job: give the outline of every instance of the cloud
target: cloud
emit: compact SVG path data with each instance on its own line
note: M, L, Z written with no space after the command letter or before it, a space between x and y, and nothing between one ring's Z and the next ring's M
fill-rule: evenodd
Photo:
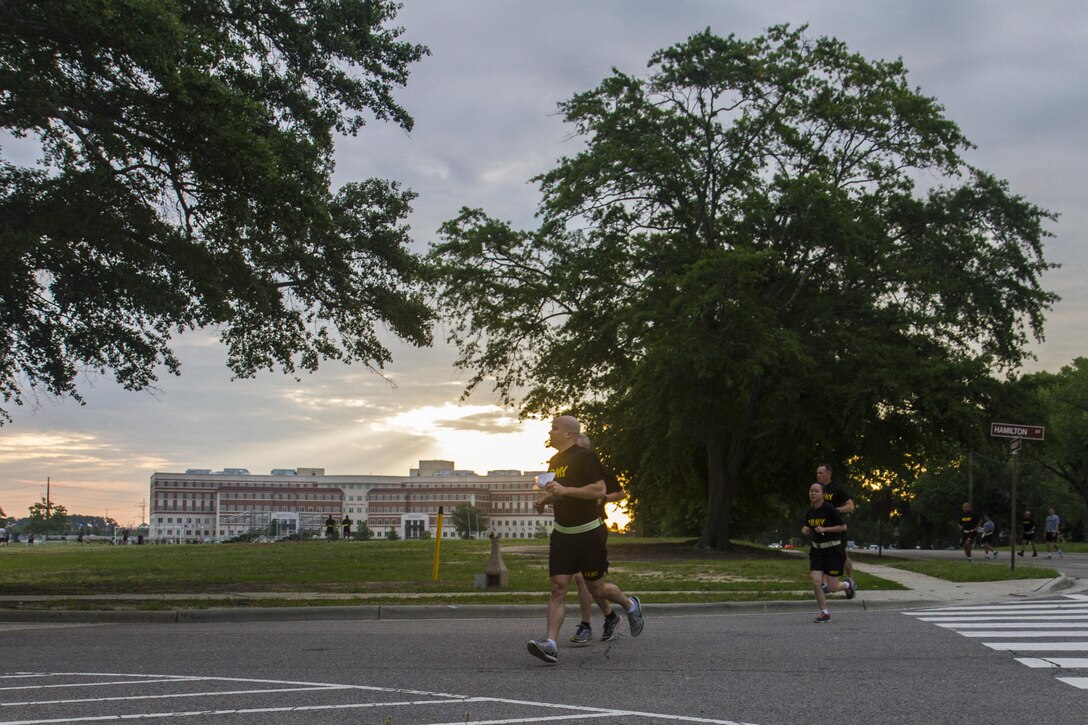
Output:
M522 426L520 421L496 408L451 419L440 419L435 421L436 426L449 430L472 431L493 434L508 434L518 432Z

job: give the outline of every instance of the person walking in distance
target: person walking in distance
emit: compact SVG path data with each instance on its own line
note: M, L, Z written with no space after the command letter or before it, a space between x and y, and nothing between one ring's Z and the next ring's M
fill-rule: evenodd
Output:
M820 483L812 483L809 489L810 507L806 515L802 529L803 535L812 537L809 559L809 567L814 592L820 611L814 622L819 623L829 623L831 619L826 600L826 593L845 591L847 598L854 598L854 587L852 579L847 577L840 581L844 566L839 541L848 528L837 509L825 500L824 489Z
M1044 541L1046 549L1045 559L1052 559L1052 547L1057 553L1060 559L1064 556L1058 544L1058 540L1060 529L1060 519L1053 507L1048 509L1048 515L1045 520L1044 529Z
M333 541L335 538L336 522L331 512L325 522L325 534L328 541Z
M592 639L591 614L594 600L587 587L581 572L576 572L573 576L577 589L581 617L581 621L570 639L572 643L581 645L588 644ZM606 504L622 500L626 495L613 472L604 467L605 474L606 494L599 502L599 514L602 521L607 521ZM613 612L610 604L606 598L596 601L605 617L601 641L609 641L613 639L616 628L620 620L619 616ZM589 437L581 433L577 440L577 445L592 451ZM605 531L607 537L607 525Z
M823 463L818 466L816 473L816 481L821 484L824 491L824 500L836 508L839 513L844 516L853 513L855 509L855 504L846 489L832 482L832 466L827 463ZM840 538L845 574L852 579L853 573L853 565L847 550L847 537L844 532Z
M978 514L973 511L971 503L965 502L962 506L962 512L959 520L959 524L961 532L960 544L967 558L968 562L973 563L972 552L972 547L974 543L974 539L980 524L980 520Z
M1037 557L1037 550L1034 542L1036 533L1035 521L1032 512L1026 509L1021 524L1021 548L1017 555L1023 557L1027 544L1030 544L1032 551L1031 557Z
M995 524L989 515L983 515L983 522L981 528L980 542L984 549L984 559L997 558L998 553L997 549L993 546L995 529Z
M350 540L351 536L351 528L353 521L346 513L341 521L342 533L341 539L345 541Z
M625 595L616 585L603 580L608 568L606 541L606 529L599 515L598 501L606 495L605 472L595 454L576 444L581 428L574 416L564 415L554 419L549 432L549 444L558 452L550 459L548 470L554 477L545 484L545 495L533 504L540 514L548 504L554 508L555 522L549 543L549 570L551 589L547 613L546 638L528 642L529 653L548 663L558 662L557 640L564 616L565 602L573 574L580 571L592 597L597 600L606 599L626 610L631 636L637 636L643 631L644 619L639 597Z

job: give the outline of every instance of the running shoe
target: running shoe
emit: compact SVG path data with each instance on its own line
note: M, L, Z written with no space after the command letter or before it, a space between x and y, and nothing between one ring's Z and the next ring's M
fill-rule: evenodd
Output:
M591 626L583 622L578 625L575 633L570 637L570 642L580 645L586 645L592 640L592 633Z
M847 599L853 599L856 595L856 586L854 582L850 577L846 577L844 580L847 586L847 589L845 595Z
M641 606L641 602L637 596L630 596L629 599L635 604L635 610L633 613L629 612L627 614L631 636L636 637L640 634L644 626L644 618Z
M1036 557L1038 556L1037 552L1033 552L1032 557Z
M555 645L550 644L547 640L531 640L528 644L528 650L530 654L548 663L552 664L557 663L558 655Z
M620 621L620 617L613 610L605 619L601 641L610 641L614 638L616 629Z
M1046 554L1044 558L1047 559L1051 559L1052 557L1052 555L1050 554Z
M827 623L831 621L831 615L828 613L822 612L814 619L814 623Z
M830 594L830 589L827 583L826 582L822 582L821 584L821 588L825 595Z

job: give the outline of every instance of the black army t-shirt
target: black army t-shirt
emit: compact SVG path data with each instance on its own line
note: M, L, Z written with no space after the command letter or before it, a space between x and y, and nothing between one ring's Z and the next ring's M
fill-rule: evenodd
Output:
M596 454L583 447L575 445L554 455L549 462L549 471L554 472L556 482L566 487L581 488L602 480L606 480L607 475ZM599 516L597 499L582 499L563 496L554 501L555 522L561 526L574 527L593 521Z

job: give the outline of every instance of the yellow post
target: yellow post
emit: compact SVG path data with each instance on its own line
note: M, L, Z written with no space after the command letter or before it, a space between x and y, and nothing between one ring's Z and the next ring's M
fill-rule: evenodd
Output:
M435 542L433 569L432 577L433 581L438 581L440 556L440 546L442 537L443 507L439 506Z

